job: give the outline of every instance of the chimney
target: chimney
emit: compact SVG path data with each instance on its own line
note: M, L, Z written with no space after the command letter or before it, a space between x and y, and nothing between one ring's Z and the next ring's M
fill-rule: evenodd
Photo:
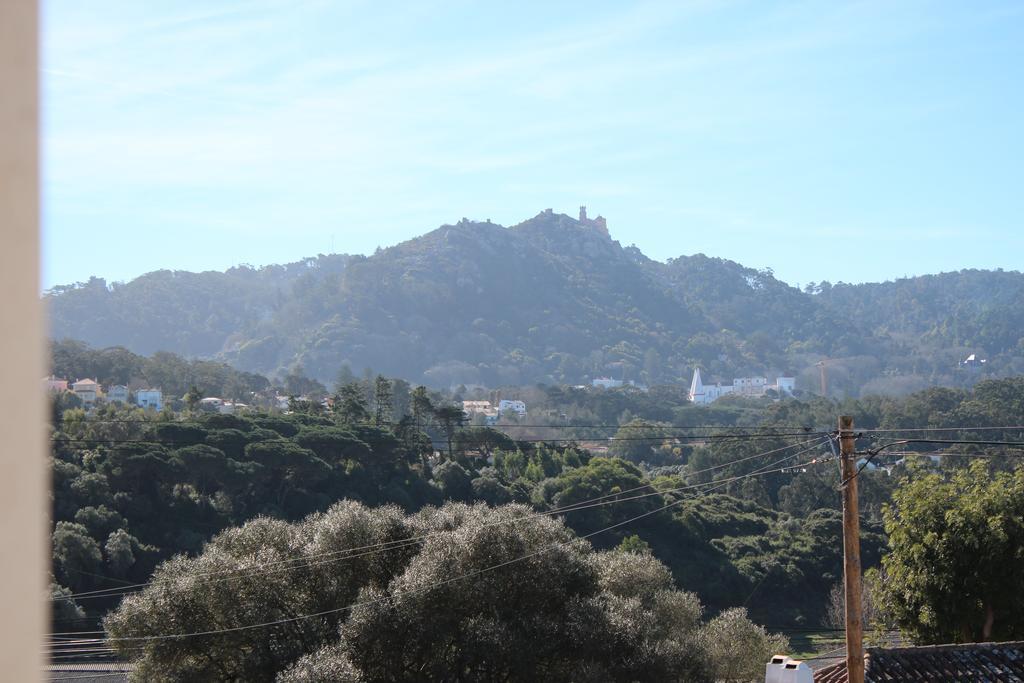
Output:
M783 655L776 655L766 664L765 683L813 683L813 672L807 664L799 660L795 660Z

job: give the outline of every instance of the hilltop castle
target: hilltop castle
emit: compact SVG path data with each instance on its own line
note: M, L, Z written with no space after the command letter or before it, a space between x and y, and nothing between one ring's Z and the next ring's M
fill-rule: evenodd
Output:
M600 215L593 219L587 218L586 207L581 204L579 211L579 222L584 225L597 228L604 236L609 236L606 219Z

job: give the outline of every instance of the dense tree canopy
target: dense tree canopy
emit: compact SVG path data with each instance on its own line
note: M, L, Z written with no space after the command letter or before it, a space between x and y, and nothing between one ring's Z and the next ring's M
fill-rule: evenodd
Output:
M1015 379L981 382L971 391L928 390L900 400L867 398L838 405L826 400L747 401L711 410L670 403L671 394L661 394L658 439L673 443L671 459L659 466L592 454L608 441L593 441L595 419L584 412L568 419L572 407L613 406L629 430L643 424L649 393L535 389L533 396L546 395L566 418L556 433L580 437L545 443L518 436L532 427L453 426L452 451L434 413L445 399L423 390L409 391L408 410L418 409L422 423L409 415L390 425L351 423L333 413L153 414L126 407L67 408L56 415L52 464L54 491L53 561L55 629L66 631L94 628L97 619L120 603L119 585L149 581L157 564L175 556L196 557L215 534L258 517L292 523L346 498L370 506L392 504L409 514L446 501L495 505L526 504L536 511L558 514L574 533L601 532L589 540L599 550L648 548L670 571L675 585L697 594L711 616L744 604L755 621L804 628L821 623L842 569L836 462L806 465L811 458L829 458L831 451L818 425L829 425L839 411L856 414L859 427L895 430L861 437L862 447L885 443L924 423L953 438L964 425L1010 424L1024 385ZM910 463L922 461L912 476L954 477L971 459L946 457L939 463L913 458L912 452L896 455L880 454L860 477L862 508L862 554L866 567L877 566L885 540L881 526L882 508ZM1012 472L1018 461L997 448L970 447L997 471ZM724 439L695 443L678 435L722 431L773 433L753 439ZM806 466L760 473L761 469L792 454ZM1014 429L985 431L992 439L1021 440L1024 434ZM67 595L98 588L111 593L77 602ZM801 424L809 428L784 437L778 434ZM995 634L1004 620L996 610Z
M916 473L897 490L885 515L885 526L889 536L889 552L883 559L884 579L878 582L885 609L897 626L921 643L973 642L1024 639L1024 497L1024 471L990 473L986 462L979 461L947 478L937 474Z
M530 508L448 505L406 517L394 507L371 509L347 501L295 525L262 518L217 536L197 559L176 558L159 567L149 588L129 598L104 622L115 646L136 663L135 679L151 681L201 680L307 682L329 680L351 681L664 680L712 681L749 679L759 674L767 657L785 647L785 640L753 625L739 609L705 622L698 597L675 589L668 569L648 553L596 552L554 518L532 516ZM345 552L370 547L377 551Z

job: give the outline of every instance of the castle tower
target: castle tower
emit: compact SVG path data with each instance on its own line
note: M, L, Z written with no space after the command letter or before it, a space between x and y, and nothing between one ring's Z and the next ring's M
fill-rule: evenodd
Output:
M581 205L579 212L579 222L586 223L588 219L587 218L586 209L585 205Z

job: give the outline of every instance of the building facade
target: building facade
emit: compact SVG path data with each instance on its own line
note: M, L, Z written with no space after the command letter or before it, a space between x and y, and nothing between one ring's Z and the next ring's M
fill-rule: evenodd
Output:
M47 392L58 393L68 391L69 388L67 379L61 379L57 378L53 375L43 379L43 384Z
M711 403L723 396L731 394L751 398L763 397L770 391L774 392L779 395L792 395L795 388L795 377L777 377L775 384L768 384L766 378L758 377L734 378L732 385L705 385L702 380L699 368L695 368L688 399L693 403L702 405Z
M136 392L136 404L143 409L147 409L151 408L156 411L160 411L163 407L162 396L162 391L158 389L145 389Z
M464 400L462 403L462 409L469 417L479 416L483 416L485 424L492 425L496 423L500 417L498 409L489 400Z
M76 381L72 386L72 391L84 404L89 405L93 404L100 395L100 389L99 385L95 380L89 379Z
M497 407L497 409L499 414L504 414L511 411L521 417L525 416L527 412L526 404L520 400L515 400L501 399Z
M106 392L106 399L110 402L127 403L129 398L129 390L127 386L123 385L114 385L109 387Z

